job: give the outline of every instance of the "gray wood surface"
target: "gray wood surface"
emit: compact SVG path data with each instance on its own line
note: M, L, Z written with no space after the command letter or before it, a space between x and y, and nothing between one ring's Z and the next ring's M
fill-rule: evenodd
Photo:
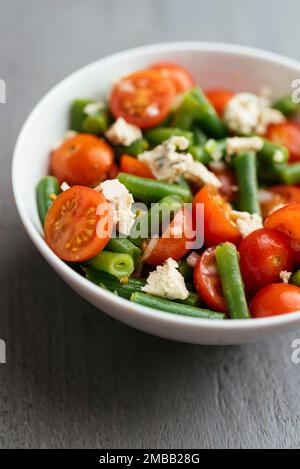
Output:
M10 181L11 158L16 137L27 114L48 89L71 72L95 59L128 47L169 40L218 40L266 48L300 59L299 28L300 5L298 0L208 0L37 0L0 0L0 76L7 84L7 104L0 106L0 336L7 344L7 365L0 365L0 447L7 447L192 448L299 448L300 380L300 367L291 363L291 341L300 337L300 331L247 346L223 348L201 347L172 343L142 334L112 320L88 304L62 283L37 252L25 234L15 210Z

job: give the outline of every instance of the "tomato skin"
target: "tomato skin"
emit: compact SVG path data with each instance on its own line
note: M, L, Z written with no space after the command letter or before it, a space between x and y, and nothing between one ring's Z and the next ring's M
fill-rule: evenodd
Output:
M202 254L197 263L194 272L194 285L199 295L204 301L208 307L215 311L227 313L228 311L222 292L221 282L218 273L215 255L215 247L210 247Z
M80 186L75 186L59 195L52 205L46 217L44 230L46 242L59 258L65 261L72 262L82 262L97 256L105 247L109 241L112 232L113 224L113 211L105 210L102 215L97 215L97 208L103 204L107 207L107 202L103 195L92 189ZM104 223L108 230L99 237L97 232L98 224L103 218L101 217L106 217L107 223Z
M142 129L145 129L157 126L166 119L170 111L175 93L175 89L172 81L162 76L159 72L152 70L145 70L133 74L122 79L115 85L110 98L110 110L115 118L123 117L129 123L137 126Z
M254 318L260 318L286 314L296 312L300 310L300 288L293 285L277 284L271 284L260 291L254 298L251 303L250 308L251 316Z
M265 222L265 227L270 229L274 229L282 233L292 240L300 244L300 203L296 204L290 204L278 210L277 210L268 217Z
M71 186L78 185L94 187L107 178L109 172L113 165L114 159L114 155L110 146L103 140L94 136L86 134L80 134L66 139L59 148L52 152L51 157L51 173L58 178L60 183L65 181Z
M174 63L167 62L163 62L152 65L151 69L159 72L163 77L168 78L172 81L175 87L177 95L183 93L189 90L195 86L195 84L189 72L184 68Z
M214 107L220 117L223 117L225 109L229 102L235 95L232 91L224 89L213 89L205 91L205 94L208 99Z
M265 137L273 142L287 147L290 153L290 162L300 161L300 125L292 121L288 121L283 123L270 125L268 129Z
M201 189L195 197L193 202L194 208L198 202L204 204L204 224L205 246L214 246L227 241L232 243L238 245L242 239L239 231L235 225L230 219L231 207L218 193L213 187L206 186L202 189Z
M293 271L293 252L287 239L280 233L274 230L266 229L261 229L252 233L242 241L239 247L240 261L241 271L247 292L251 294L255 293L264 287L273 283L280 282L279 274L283 271Z
M143 162L129 155L125 154L121 156L120 163L120 170L121 172L131 174L140 177L150 179L154 179L153 175L150 168Z
M153 238L144 252L143 261L152 266L158 266L164 264L170 257L176 261L179 261L188 253L190 248L187 247L187 243L192 243L191 235L193 231L193 221L192 214L186 209L183 208L177 212L173 220L161 238ZM176 235L177 228L181 230L182 234Z

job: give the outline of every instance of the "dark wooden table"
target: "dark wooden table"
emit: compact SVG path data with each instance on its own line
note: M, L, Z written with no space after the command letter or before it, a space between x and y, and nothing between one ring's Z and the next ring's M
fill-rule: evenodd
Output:
M142 44L173 40L214 40L245 44L273 50L300 59L299 40L299 0L253 0L249 2L230 0L101 0L43 0L0 0L0 77L7 83L7 104L0 104L0 292L0 337L7 343L7 365L0 364L0 447L171 448L282 448L300 447L299 401L300 367L291 362L291 341L300 337L300 331L247 346L222 348L202 347L173 343L145 335L116 322L95 309L66 287L36 251L20 224L13 200L10 178L11 158L16 137L26 116L39 99L58 81L81 66L115 51Z

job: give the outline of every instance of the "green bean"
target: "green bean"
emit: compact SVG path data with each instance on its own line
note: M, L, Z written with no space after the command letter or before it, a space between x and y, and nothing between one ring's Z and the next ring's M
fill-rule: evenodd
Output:
M128 277L133 273L134 269L134 260L130 255L126 254L120 254L107 251L102 251L99 255L92 259L86 262L86 265L96 270L110 274L120 279Z
M297 113L300 109L300 104L293 101L291 96L281 98L273 104L273 108L277 109L278 110L287 117L290 117Z
M267 140L264 140L264 144L262 150L257 153L258 158L262 165L270 165L271 167L275 164L276 165L288 162L289 158L289 151L286 147L279 145Z
M298 286L296 287L300 287L300 270L296 271L298 272L295 272L291 278L290 283L293 283L291 284Z
M130 234L130 240L137 246L141 247L144 240L149 238L155 234L160 235L168 220L172 220L174 216L183 206L183 201L177 196L172 195L164 198L158 203L153 205L143 217L138 217L134 224ZM159 230L154 233L151 232L155 229Z
M226 157L227 151L227 140L225 139L216 140L214 139L209 139L206 143L204 147L206 153L210 156L211 160L215 161L217 160L221 160Z
M206 141L207 143L208 138L204 132L198 127L194 127L192 130L194 134L194 143L197 145L205 145Z
M108 130L110 123L110 117L108 111L105 109L98 111L95 115L88 116L84 118L82 125L82 130L87 133L96 135L100 135L104 133Z
M260 214L261 212L259 200L257 175L256 158L255 153L251 152L234 156L233 163L235 168L237 180L239 188L239 210L247 212L251 214Z
M201 319L225 319L225 315L223 314L204 309L194 307L177 303L172 301L166 300L159 298L146 294L135 292L131 297L131 301L137 304L162 311L177 315L192 317Z
M52 204L55 199L59 194L60 190L59 185L57 178L51 176L47 176L42 178L39 183L37 187L37 201L38 209L40 220L44 227L45 220L48 212Z
M132 156L137 156L149 149L149 145L146 139L140 139L127 146L115 146L114 149L116 156L119 157L125 154Z
M216 259L222 286L222 290L226 301L231 319L249 319L250 315L245 294L245 290L240 270L239 257L236 246L227 242L216 247Z
M176 195L182 199L185 203L191 202L192 198L191 192L185 188L183 188L179 185L174 184L170 184L163 182L150 179L142 178L131 175L124 173L120 173L118 177L119 181L131 192L134 198L140 201L146 202L159 202L163 198L169 195Z
M186 259L184 259L179 263L179 267L178 270L184 278L185 280L185 282L189 282L193 280L193 275L194 271L189 265Z
M172 137L177 136L186 138L189 142L189 145L192 145L194 141L194 134L191 132L176 128L170 127L162 127L158 128L155 128L146 132L145 137L151 144L158 145L164 142Z
M130 299L133 293L142 292L142 288L146 286L146 281L142 279L138 279L132 278L128 279L126 283L122 283L114 277L108 274L101 272L96 271L90 268L84 268L86 278L96 284L96 285L104 287L110 291L116 293L123 298ZM186 300L178 300L178 303L187 305L195 307L201 305L201 300L197 294L193 292L191 292Z
M300 162L295 163L286 165L281 165L277 167L277 172L276 174L278 182L280 182L288 185L292 185L299 184L300 182Z
M127 254L133 258L136 266L139 264L142 254L141 249L131 242L129 239L125 238L111 238L107 246L106 247L107 250L111 252L118 253Z
M84 113L84 109L87 105L96 103L94 102L96 101L89 99L76 99L72 104L71 108L70 125L70 129L75 131L78 132L82 132L82 126L83 122L86 117L86 114Z
M190 146L188 152L192 155L194 160L201 163L205 165L208 165L212 160L211 156L208 153L203 145L201 145L197 144L199 145L194 145Z
M198 123L202 130L209 136L216 138L220 138L225 137L226 133L224 125L218 116L214 108L206 98L200 88L195 88L186 94L184 99L181 105L175 114L173 126L186 130L192 130L195 123Z

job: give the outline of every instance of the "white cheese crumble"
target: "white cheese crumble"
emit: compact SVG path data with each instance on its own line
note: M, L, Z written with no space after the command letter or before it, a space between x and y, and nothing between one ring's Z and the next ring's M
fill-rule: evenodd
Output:
M187 261L188 267L195 268L198 261L200 257L200 255L195 252L193 252L188 256Z
M105 103L103 102L99 102L95 103L90 103L85 106L83 110L84 114L85 114L88 116L94 116L102 110L105 109Z
M132 210L132 208L134 201L132 194L127 190L127 188L116 179L114 180L108 180L99 185L95 190L102 193L107 201L111 204L114 209L114 221L118 228L119 233L125 235L129 235L135 221L135 216Z
M231 213L231 217L234 221L243 238L245 238L253 232L263 228L263 220L261 216L257 214L251 214L247 212L232 211Z
M252 151L257 152L261 151L264 145L264 142L262 138L253 136L255 137L238 137L228 138L226 142L227 154L229 156L236 154L241 153Z
M61 185L61 190L64 192L70 189L70 185L66 182L63 182Z
M106 136L110 142L116 145L121 145L128 146L138 140L142 138L142 131L137 127L128 123L122 118L118 118L116 121L109 129L106 133Z
M221 181L201 163L195 161L190 153L179 153L179 151L184 151L188 149L189 143L187 139L183 137L177 137L175 136L164 142L150 151L145 152L138 156L138 159L148 165L156 179L166 181L170 183L177 182L182 175L188 180L192 181L201 185L209 184L219 189L222 185Z
M281 280L282 280L284 284L289 284L289 282L293 274L290 272L286 271L282 271L279 276Z
M284 122L286 120L283 114L279 111L271 108L269 102L263 98L250 93L237 93L229 102L224 113L224 120L228 127L231 131L240 135L248 135L253 134L264 135L267 129L270 124L276 124Z
M171 258L169 258L163 266L158 266L156 270L150 274L147 280L147 285L142 288L142 291L151 295L166 299L173 300L183 300L188 299L189 293L186 287L184 278L178 270L178 263Z

